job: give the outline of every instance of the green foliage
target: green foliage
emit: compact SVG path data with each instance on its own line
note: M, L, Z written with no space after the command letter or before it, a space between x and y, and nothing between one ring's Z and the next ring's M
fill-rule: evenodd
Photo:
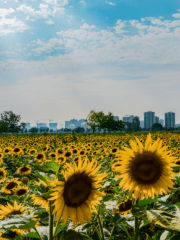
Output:
M75 231L70 229L71 230L65 231L63 231L59 240L70 240L68 239L74 240L78 240L76 239L80 240L84 240L84 237L79 233Z
M152 131L161 131L163 128L163 126L159 123L154 123L151 128Z
M82 127L78 127L72 130L74 131L71 132L76 133L84 133L85 131L86 130Z

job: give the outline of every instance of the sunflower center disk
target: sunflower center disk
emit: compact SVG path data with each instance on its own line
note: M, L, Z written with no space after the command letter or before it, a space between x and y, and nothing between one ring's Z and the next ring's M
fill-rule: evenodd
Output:
M65 186L64 197L65 202L67 206L72 207L77 207L84 203L87 199L91 192L91 179L87 176L85 174L81 173L82 174L73 175L67 182Z
M135 156L134 161L132 161L131 169L131 173L135 180L138 181L139 184L144 184L142 185L148 184L152 184L158 181L159 178L161 177L163 169L163 165L160 158L154 153L148 152L143 153L145 154L137 155Z

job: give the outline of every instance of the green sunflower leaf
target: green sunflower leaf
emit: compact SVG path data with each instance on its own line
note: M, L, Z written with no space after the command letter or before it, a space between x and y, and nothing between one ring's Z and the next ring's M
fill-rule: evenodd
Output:
M46 177L43 176L38 173L35 173L34 176L36 176L36 177L41 179L43 181L48 185L49 185L49 183Z
M43 166L36 164L34 165L35 169L36 169L43 172L48 173L57 173L58 169L59 171L60 165L58 163L52 162L46 162Z
M37 233L35 232L31 232L27 234L26 237L32 238L36 238L39 239L39 237Z
M159 201L157 197L153 199L150 197L147 199L140 200L140 201L139 205L143 206L141 205L146 205L150 203L157 202Z
M114 195L112 194L108 194L103 197L103 201L106 202L114 198Z
M59 240L70 240L68 239L74 240L78 240L76 239L80 240L84 240L84 238L80 233L73 230L69 230L67 231L63 231Z

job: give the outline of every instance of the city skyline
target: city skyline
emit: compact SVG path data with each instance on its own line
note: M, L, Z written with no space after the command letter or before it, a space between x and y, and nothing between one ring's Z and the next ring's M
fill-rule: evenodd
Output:
M122 1L115 0L111 1L102 0L98 1L52 0L32 1L14 0L2 0L0 4L0 97L1 104L0 113L11 111L21 116L21 122L29 122L34 126L37 120L50 119L59 124L65 124L65 121L73 118L80 119L86 118L91 110L102 111L106 114L111 111L114 116L119 116L120 119L127 114L138 116L142 119L145 111L153 111L160 119L164 119L164 113L171 111L176 114L176 123L180 123L180 113L178 108L180 83L179 79L180 73L180 50L179 46L180 38L180 1L171 0L147 1L134 0Z
M173 115L174 117L173 123L168 123L167 127L169 124L174 126L175 127L176 125L180 125L180 123L177 123L176 120L175 113L174 113L171 111L164 114L165 116L165 118L160 118L157 116L155 116L155 112L151 111L146 111L148 112L144 112L144 118L142 121L139 116L135 116L131 114L125 114L127 115L119 119L119 116L114 116L113 114L115 120L121 120L125 122L132 122L134 117L138 117L138 118L140 122L140 126L143 126L147 124L147 119L145 118L149 117L146 115L154 115L154 120L151 119L149 123L150 125L151 126L146 126L147 128L152 126L153 123L159 123L163 126L165 126L166 122L168 122L169 121L167 116L169 115ZM40 122L36 123L36 126L32 126L29 122L27 124L32 127L38 127L38 125L42 127L43 126L49 127L50 127L51 129L52 125L56 125L56 128L61 129L59 128L67 128L71 125L74 125L75 123L75 127L81 126L81 122L82 123L86 122L84 120L86 119L79 119L73 118L68 121L64 121L66 122L64 124L59 124L54 122L52 124L49 120L49 126L48 125L48 123ZM61 127L59 126L61 125Z

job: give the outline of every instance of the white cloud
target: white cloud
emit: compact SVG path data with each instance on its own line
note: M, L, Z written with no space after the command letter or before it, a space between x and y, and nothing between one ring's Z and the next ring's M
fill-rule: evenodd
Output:
M51 4L59 6L64 6L68 4L68 0L42 0L45 2L49 4Z
M28 6L25 5L27 4L24 4L20 5L17 9L17 11L23 11L24 14L29 14L34 17L38 17L47 18L52 15L55 16L56 13L60 14L64 14L64 8L59 8L55 6L53 6L54 11L50 10L48 5L42 4L39 5L40 11L35 11L32 7Z
M63 41L60 39L55 38L51 38L47 43L42 42L40 39L37 40L36 45L40 45L43 47L39 47L32 50L33 52L37 52L37 54L40 54L42 52L51 52L55 50L53 49L62 49L62 47L58 46L63 44Z
M78 3L82 3L84 7L86 5L85 1L81 1Z
M21 21L16 20L16 17L15 17L12 19L1 18L0 23L0 36L4 36L11 33L22 32L25 30L31 29L32 28L26 25Z
M46 24L50 25L55 23L51 20L47 20L49 21L46 21Z
M4 0L4 3L7 3L11 1L18 3L18 0Z
M80 26L81 29L87 29L96 28L96 26L94 25L89 26L87 23L84 23L83 26Z
M116 4L111 2L108 3L111 5L116 6Z
M122 28L126 27L126 21L118 20L116 23L116 27L113 27L113 29L115 29L116 34L121 34L126 32L130 32L127 30L123 30Z
M4 17L8 15L9 15L15 11L15 10L11 8L7 9L3 8L0 8L0 17Z
M172 17L176 18L180 18L180 13L175 13L177 14L173 14Z
M62 8L59 8L55 6L54 8L53 6L54 12L53 10L53 15L54 17L56 13L59 14L64 14L64 10L66 9Z

